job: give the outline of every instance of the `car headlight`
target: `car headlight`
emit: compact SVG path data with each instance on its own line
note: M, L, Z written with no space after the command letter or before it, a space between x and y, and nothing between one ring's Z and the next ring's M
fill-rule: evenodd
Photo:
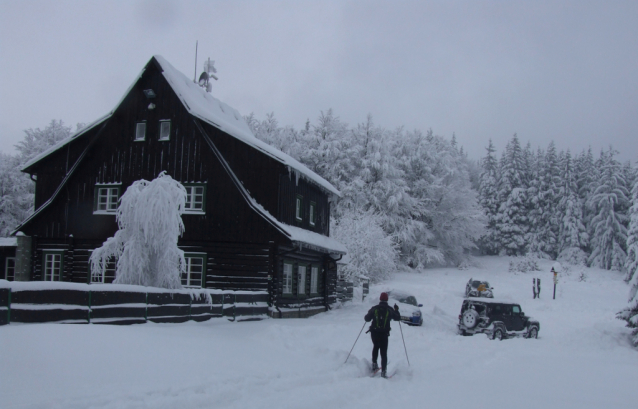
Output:
M411 314L414 316L420 317L422 315L421 311L416 311Z

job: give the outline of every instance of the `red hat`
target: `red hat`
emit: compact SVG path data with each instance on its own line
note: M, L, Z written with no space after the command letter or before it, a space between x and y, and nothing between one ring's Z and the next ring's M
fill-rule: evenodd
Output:
M382 292L380 295L380 301L386 301L387 303L388 299L388 294L386 292Z

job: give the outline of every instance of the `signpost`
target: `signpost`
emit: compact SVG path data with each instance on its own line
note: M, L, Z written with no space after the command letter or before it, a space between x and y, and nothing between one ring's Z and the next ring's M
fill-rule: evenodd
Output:
M554 267L552 267L551 272L553 272L554 276L553 275L554 286L553 299L555 299L556 290L556 286L558 282L557 272L555 271Z

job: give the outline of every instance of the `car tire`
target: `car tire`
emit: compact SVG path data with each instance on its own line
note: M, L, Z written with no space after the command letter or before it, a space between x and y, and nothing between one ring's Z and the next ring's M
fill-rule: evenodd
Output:
M478 324L479 319L479 315L477 311L473 310L469 309L471 310L467 310L463 313L462 320L462 321L466 328L471 329L475 328Z
M528 333L527 338L530 338L537 339L538 335L538 328L535 326L534 326L530 328Z
M500 327L495 328L492 335L492 340L502 340L504 336L503 331Z

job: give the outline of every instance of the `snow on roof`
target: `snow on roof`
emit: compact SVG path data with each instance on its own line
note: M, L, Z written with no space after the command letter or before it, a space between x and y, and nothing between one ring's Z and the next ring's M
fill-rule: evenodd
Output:
M155 55L154 57L162 67L164 76L189 112L194 116L207 122L249 145L261 151L298 172L304 177L337 196L341 196L340 192L327 181L290 156L256 138L253 134L245 121L238 111L217 99L176 69L161 56Z
M291 236L291 241L305 244L309 247L321 250L327 250L333 253L342 254L348 253L345 246L336 240L326 236L311 231L281 223L279 223Z
M313 250L326 251L330 253L343 254L347 254L347 248L342 244L336 240L318 233L285 224L279 221L272 215L252 197L248 195L247 197L250 205L274 226L286 235L287 235L294 245L304 246ZM239 188L245 191L245 188L241 187Z
M17 247L17 238L15 237L0 237L0 247Z
M47 156L81 136L101 123L112 116L113 112L112 111L93 122L80 129L68 137L62 140L48 149L39 154L31 159L22 166L20 170L24 171L42 159Z

